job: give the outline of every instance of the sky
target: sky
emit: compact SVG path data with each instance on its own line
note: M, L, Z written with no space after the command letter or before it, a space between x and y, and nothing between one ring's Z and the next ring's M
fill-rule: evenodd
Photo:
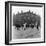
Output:
M19 13L17 12L21 13L21 9L23 12L26 12L30 10L32 12L36 14L41 16L43 12L43 7L28 7L24 6L26 7L22 6L12 6L12 15L15 14Z

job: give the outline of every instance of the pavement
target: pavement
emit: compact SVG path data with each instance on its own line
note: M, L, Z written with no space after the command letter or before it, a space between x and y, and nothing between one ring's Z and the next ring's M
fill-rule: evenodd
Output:
M15 29L15 26L12 26L12 38L15 39L20 39L31 38L39 38L40 36L40 28L39 30L35 28L37 27L35 27L32 29L31 27L27 28L25 29L27 30L22 30L22 28L20 28L20 30Z

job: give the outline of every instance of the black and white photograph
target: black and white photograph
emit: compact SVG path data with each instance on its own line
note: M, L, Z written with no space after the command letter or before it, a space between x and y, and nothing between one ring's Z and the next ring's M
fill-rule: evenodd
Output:
M33 42L31 43L37 42L35 43L40 42L44 42L44 4L36 3L22 3L12 2L10 3L9 4L9 8L8 6L9 10L8 9L9 15L8 13L9 17L9 28L8 26L9 32L9 37L8 35L9 39L9 43L12 43L10 44L15 43L22 43ZM6 32L6 34L7 34L7 33Z
M40 14L41 16L42 11L41 8L38 8L34 7L36 8L32 7L22 7L12 6L12 13L13 17L12 15L13 19L12 24L13 22L12 27L12 34L13 32L12 36L13 34L13 39L17 39L30 38L38 38L42 36L40 36L41 28L41 18ZM40 12L41 10L41 13Z

